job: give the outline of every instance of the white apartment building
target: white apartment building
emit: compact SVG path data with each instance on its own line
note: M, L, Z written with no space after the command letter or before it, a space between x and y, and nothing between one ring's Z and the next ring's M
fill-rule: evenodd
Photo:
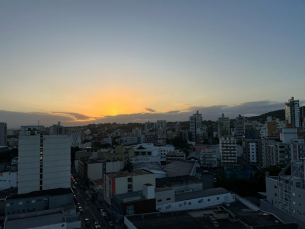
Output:
M7 144L7 124L4 122L0 122L0 146L6 146Z
M299 100L294 100L294 97L291 97L291 100L290 98L286 104L285 102L285 118L286 124L292 125L292 126L297 128L300 127L300 115L299 104Z
M167 146L162 146L158 147L158 149L160 157L161 162L164 161L162 162L166 162L166 155L170 152L171 152L175 151L175 147L171 145L165 145Z
M237 164L237 155L236 142L236 138L232 137L234 136L227 135L226 136L222 136L220 139L220 144L219 144L221 155L221 165L236 164Z
M104 179L104 198L106 202L110 204L111 202L112 195L121 194L143 190L143 185L149 183L155 186L155 174L152 173L144 170L135 170L130 172L128 171L122 171L114 173L105 174Z
M136 127L137 128L132 129L132 135L136 137L138 137L142 135L142 130L140 128Z
M17 171L5 171L7 172L0 173L0 191L6 189L10 188L14 187L13 188L17 187Z
M22 194L35 191L62 188L70 188L70 173L71 175L70 160L70 137L65 135L46 135L42 134L43 126L27 126L21 128L19 139L18 172L18 194Z
M242 141L244 134L244 129L245 117L244 117L240 115L237 118L236 116L235 125L235 130L236 138L237 142L242 142Z

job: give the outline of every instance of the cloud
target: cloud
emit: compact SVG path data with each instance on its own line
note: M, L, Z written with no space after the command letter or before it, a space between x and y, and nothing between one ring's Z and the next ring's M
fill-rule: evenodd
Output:
M149 108L144 108L146 111L151 112L156 112L156 110Z
M80 113L70 112L63 112L57 111L46 113L48 112L16 112L0 110L0 121L8 122L8 128L17 128L23 125L30 125L37 124L37 121L40 121L41 125L48 126L56 123L60 120L62 124L66 126L74 126L85 125L91 123L110 123L115 122L120 123L141 122L161 120L174 121L188 121L190 116L198 111L201 113L204 120L212 120L216 121L221 115L223 113L230 118L235 118L240 114L246 116L253 116L258 115L272 111L282 109L284 109L284 102L267 101L258 101L235 104L230 106L226 105L220 105L207 107L201 106L191 106L187 109L180 110L169 110L165 112L157 112L153 109L149 108L144 108L150 113L144 113L122 114L114 116L92 117Z

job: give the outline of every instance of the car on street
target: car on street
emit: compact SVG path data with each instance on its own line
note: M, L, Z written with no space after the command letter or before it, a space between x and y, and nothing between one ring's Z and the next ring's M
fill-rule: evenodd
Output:
M107 214L105 212L101 212L102 217L107 217Z
M78 207L79 211L79 212L83 212L83 208L80 206Z
M94 224L95 228L100 228L99 222L97 221L95 221Z
M87 217L85 220L85 224L86 226L90 226L90 221Z
M114 225L112 221L108 221L108 225L111 227L114 227Z

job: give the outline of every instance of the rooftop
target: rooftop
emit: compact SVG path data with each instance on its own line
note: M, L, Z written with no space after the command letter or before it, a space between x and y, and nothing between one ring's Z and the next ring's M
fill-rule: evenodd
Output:
M113 178L125 177L134 176L144 175L148 174L152 174L151 172L144 170L134 170L132 171L123 171L112 173L107 174L108 177Z
M185 175L185 176L168 177L164 178L157 178L156 181L156 187L159 188L166 186L168 186L170 187L175 184L192 183L202 183L202 181L201 179L196 177L196 176Z
M40 191L36 191L24 194L14 194L10 196L7 197L6 200L14 199L18 199L27 198L38 196L51 196L62 195L72 193L72 192L70 188L60 188L56 189L53 189Z
M190 175L192 171L194 166L195 166L195 162L191 161L174 161L172 162L166 166L167 173L169 177L177 176Z
M203 190L192 192L188 192L174 195L177 202L180 201L188 200L193 199L205 197L219 195L223 194L230 193L230 192L223 188L215 188L211 189Z
M200 151L195 151L191 153L190 153L188 157L187 158L187 159L194 158L199 159L200 157Z
M59 209L54 209L50 210L42 211L37 212L20 214L7 216L5 220L5 228L8 229L20 229L33 228L42 227L50 225L62 223L64 224L65 223L65 219L61 210Z

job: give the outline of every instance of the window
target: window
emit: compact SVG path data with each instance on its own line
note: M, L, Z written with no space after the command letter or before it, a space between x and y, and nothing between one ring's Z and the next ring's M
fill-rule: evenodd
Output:
M11 206L10 205L10 203L7 203L7 207Z
M171 200L171 198L167 198L167 200Z
M191 202L188 202L188 205L191 205Z
M132 177L129 177L128 180L128 182L132 182Z
M42 199L37 199L37 202L42 202Z
M159 199L158 202L162 202L162 199Z
M219 200L219 197L217 197L217 200Z

